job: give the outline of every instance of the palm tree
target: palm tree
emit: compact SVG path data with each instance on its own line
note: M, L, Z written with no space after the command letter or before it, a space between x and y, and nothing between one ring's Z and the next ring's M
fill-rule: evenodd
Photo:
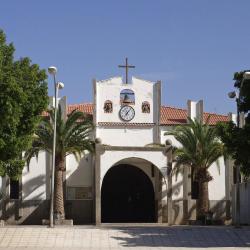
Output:
M219 140L217 136L215 128L208 125L208 120L204 125L202 122L188 118L188 124L183 126L179 126L175 128L175 130L165 133L165 135L173 135L177 141L182 144L182 148L176 148L174 153L175 159L176 164L174 168L178 172L181 167L190 166L192 170L193 174L193 178L198 182L199 186L198 198L197 203L197 219L203 219L205 215L209 212L209 203L208 182L213 179L208 170L211 165L218 160L218 158L222 156L224 151L223 145Z
M63 173L66 169L65 164L65 160L66 156L72 154L78 159L79 159L85 151L93 152L94 146L94 142L90 138L90 132L92 131L93 127L92 121L91 117L79 111L75 110L69 114L67 120L63 119L61 107L59 106L57 114L56 142L55 159L55 198L54 209L56 218L65 219L64 203L63 190ZM47 151L48 153L52 153L53 147L53 139L54 109L48 111L49 116L44 118L41 123L36 130L32 146L26 153L26 159L28 164L33 156L38 156L39 151Z

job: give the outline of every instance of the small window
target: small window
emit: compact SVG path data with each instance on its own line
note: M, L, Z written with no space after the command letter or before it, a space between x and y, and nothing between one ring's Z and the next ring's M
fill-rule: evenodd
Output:
M124 105L134 105L135 103L135 95L133 91L129 89L125 89L121 91L120 94L120 103Z
M111 101L110 100L106 100L108 101L105 101L104 106L104 112L107 113L112 113L113 111L113 105Z
M193 172L193 170L191 170L191 198L194 199L198 199L199 197L199 182L195 180L195 176Z
M150 106L149 102L145 101L142 103L142 113L150 113Z
M237 182L237 168L235 165L233 168L233 183L236 184ZM241 182L241 173L239 176L239 182Z
M13 180L10 179L10 199L19 199L19 181Z

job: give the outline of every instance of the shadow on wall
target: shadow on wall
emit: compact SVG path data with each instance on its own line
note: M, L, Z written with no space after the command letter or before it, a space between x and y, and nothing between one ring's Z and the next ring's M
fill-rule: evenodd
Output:
M196 200L193 199L189 200L185 200L181 198L182 199L173 199L172 202L172 223L175 224L189 224L189 221L193 221L196 220ZM210 205L210 209L213 213L213 222L216 224L222 224L226 222L224 221L231 219L231 204L229 200L225 200L225 196L223 199L219 200L211 200L209 201ZM181 181L172 186L172 194L179 194L180 192L181 186L183 185L183 181ZM164 217L162 221L167 222L168 218L167 213L167 205L166 203L163 207L163 213ZM163 197L167 197L167 189L162 192Z
M228 199L227 201L225 197L221 200L211 200L209 201L210 205L210 209L212 213L213 211L213 220L218 223L222 223L226 221L224 220L228 220L231 219L231 208L230 210L231 204L229 200Z
M181 207L180 207L178 203L181 201L182 203L182 199L175 199L177 200L172 200L172 217L172 223L175 224L180 224L183 219L183 216L184 214ZM183 181L181 181L172 186L172 198L174 194L175 195L179 195L179 194L181 190L181 186L183 185Z
M180 224L184 225L189 223L189 220L194 220L196 215L196 202L193 200L189 201L189 204L187 200L179 199L177 200L173 200L172 204L173 212L173 216L172 223L175 224Z
M67 197L67 192L66 188L71 186L74 187L80 187L84 184L87 186L91 186L91 183L84 183L84 180L86 180L86 176L88 177L90 172L92 176L92 166L88 163L91 161L91 154L87 153L81 158L79 162L73 160L73 164L79 164L74 170L75 171L69 170L66 172L67 180L64 184L65 186L65 213L66 219L73 219L74 225L90 224L94 222L94 217L93 210L94 212L93 195L93 190L92 193L92 197L84 199L72 199L72 197ZM88 178L92 181L93 177Z
M46 180L44 175L40 175L36 177L31 179L23 184L22 191L23 198L24 200L28 198L29 200L29 196L32 195L32 200L39 200L44 199L44 198L46 195L45 191L40 191L38 194L37 189L38 189L42 186L46 187L45 186L46 184Z
M186 200L181 199L177 200L173 200L172 204L173 210L173 224L188 224L190 220L191 221L196 220L196 200ZM217 224L224 224L226 220L232 219L231 218L231 214L227 212L228 208L227 208L229 201L225 200L211 200L209 201L210 205L210 210L212 211L213 215L212 223Z
M34 178L33 178L25 183L24 188L24 194L23 199L28 198L29 194L35 193L31 200L14 200L6 199L2 201L2 218L9 224L41 224L42 220L49 217L49 200L43 200L43 196L45 195L43 191L37 192L38 188L45 185L46 180L44 175L40 175Z
M187 224L189 220L194 219L196 212L196 202L193 200L189 201L181 199L176 199L172 200L172 223L175 224ZM183 185L183 181L181 181L172 186L172 194L174 194L178 195L180 192ZM167 222L167 205L165 205L163 214L165 215L164 222ZM163 196L167 198L167 190L163 190Z
M84 157L81 158L79 162L75 161L75 158L73 162L74 164L77 163L78 165L74 171L69 170L67 171L66 169L67 183L74 183L78 182L82 183L81 175L83 179L88 173L88 171L92 171L92 170L88 168L90 168L93 166L88 162L91 161L91 154L87 153ZM91 179L92 181L92 177L90 177Z

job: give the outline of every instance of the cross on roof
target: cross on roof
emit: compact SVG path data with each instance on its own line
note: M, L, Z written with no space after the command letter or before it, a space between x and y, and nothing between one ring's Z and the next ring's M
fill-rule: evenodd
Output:
M128 68L135 68L135 66L131 65L128 64L128 58L126 58L126 64L124 65L118 65L118 67L122 68L126 68L126 84L128 84Z

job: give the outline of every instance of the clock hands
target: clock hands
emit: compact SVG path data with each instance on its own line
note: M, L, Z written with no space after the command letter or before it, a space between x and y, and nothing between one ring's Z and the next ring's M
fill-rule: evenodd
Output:
M134 113L135 113L133 108L129 106L123 106L120 110L120 118L125 121L129 121L133 119L134 117Z

